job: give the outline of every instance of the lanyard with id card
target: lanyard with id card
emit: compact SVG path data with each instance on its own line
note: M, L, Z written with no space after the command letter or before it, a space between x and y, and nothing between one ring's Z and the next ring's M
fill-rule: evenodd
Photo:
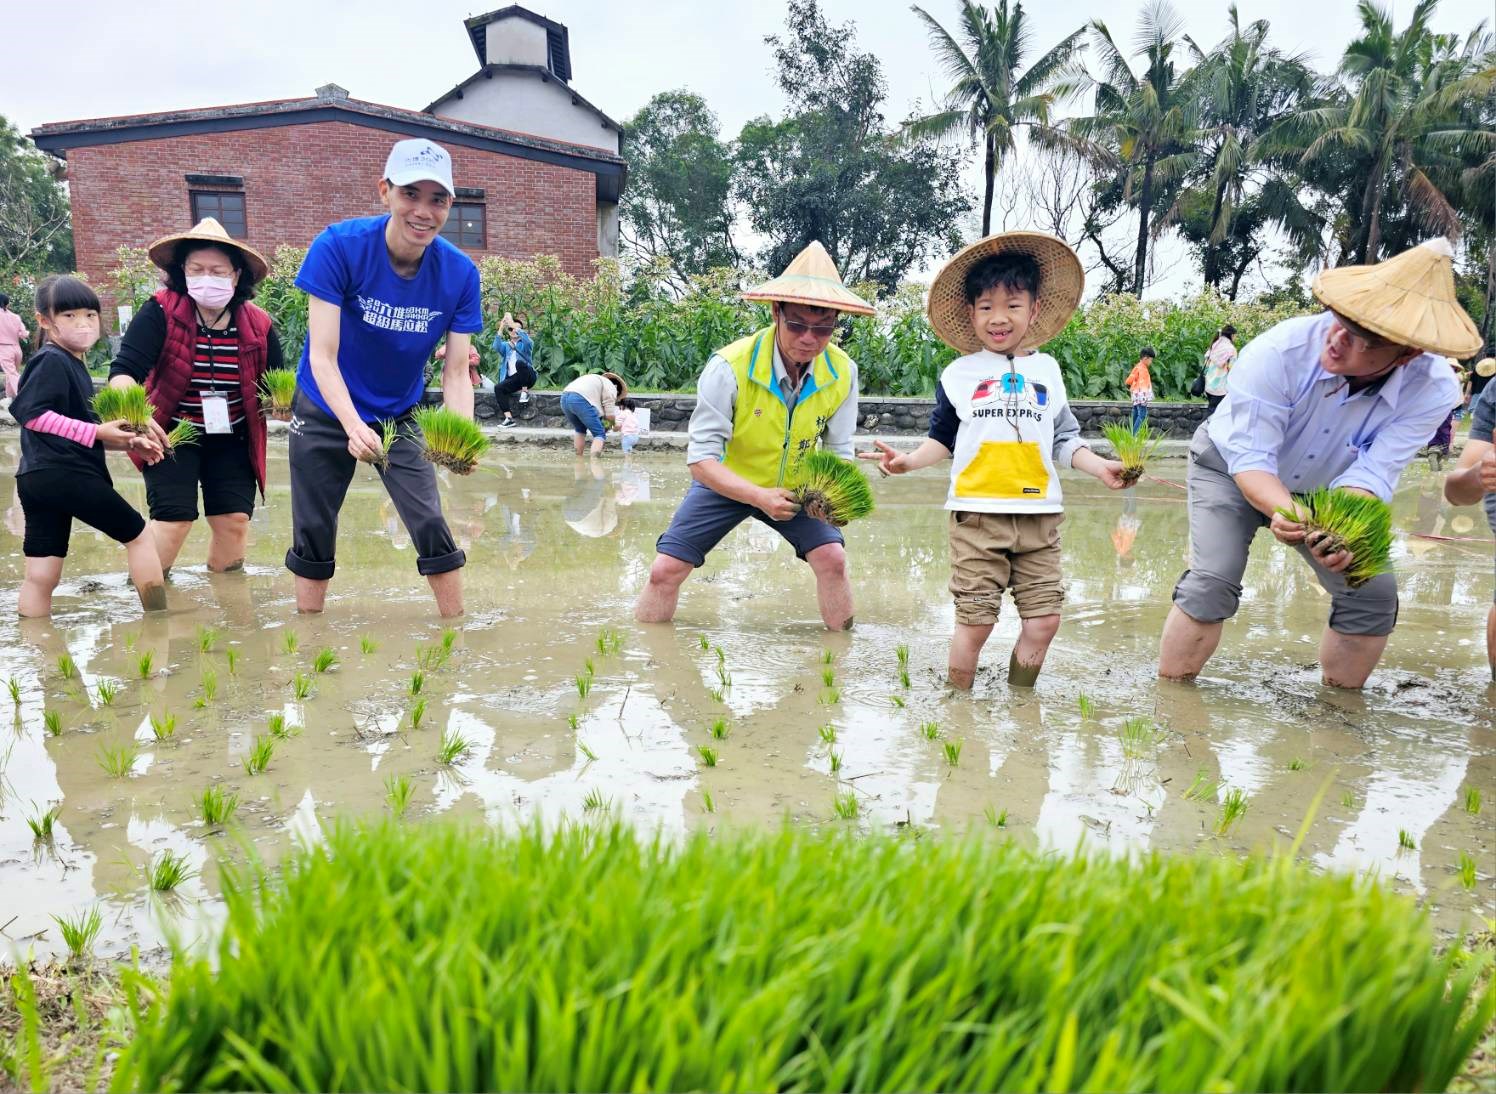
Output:
M207 340L209 359L209 381L212 394L204 394L201 398L201 403L205 433L212 435L220 435L232 433L228 410L228 399L218 393L216 374L216 354L213 341L214 330L210 327L201 324L202 334Z

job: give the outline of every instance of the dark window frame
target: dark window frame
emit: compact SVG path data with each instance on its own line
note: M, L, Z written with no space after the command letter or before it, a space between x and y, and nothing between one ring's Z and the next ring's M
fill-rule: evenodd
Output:
M460 199L452 204L447 221L439 234L449 242L463 250L476 251L486 251L487 224L486 201L469 199L465 200ZM462 210L472 210L477 212L478 227L476 233L464 233L461 228ZM474 219L470 213L467 219Z
M195 188L189 190L189 211L194 225L199 222L206 216L212 216L220 222L233 239L248 240L247 200L243 190L225 189L201 189ZM223 215L223 198L237 198L239 202L239 219L242 224L242 234L237 234ZM206 212L202 210L200 203L204 199L209 199L216 207L218 212Z

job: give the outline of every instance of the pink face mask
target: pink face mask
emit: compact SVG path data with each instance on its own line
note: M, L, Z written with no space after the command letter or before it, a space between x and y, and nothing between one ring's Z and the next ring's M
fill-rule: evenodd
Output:
M233 297L235 285L230 277L208 276L188 276L186 280L188 295L198 304L205 308L220 309L227 305Z

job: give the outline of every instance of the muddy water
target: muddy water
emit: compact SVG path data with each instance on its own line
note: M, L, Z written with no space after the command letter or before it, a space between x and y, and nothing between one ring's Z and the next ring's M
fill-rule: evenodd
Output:
M630 605L687 479L678 456L609 457L598 478L560 451L509 451L471 477L444 483L447 510L468 557L466 614L445 665L425 672L421 725L412 728L411 676L442 636L410 545L372 473L360 473L344 513L338 573L325 617L297 618L283 558L290 528L284 449L272 453L272 496L255 517L246 573L208 576L199 528L173 578L170 613L143 620L123 579L118 548L79 529L51 623L0 622L0 675L20 682L13 732L0 727L0 923L8 940L46 952L61 945L50 917L103 904L105 952L203 930L215 917L216 859L246 841L268 860L342 816L383 812L387 778L407 775L415 788L407 816L480 815L496 823L586 815L589 796L638 823L672 832L733 823L980 829L1047 849L1232 853L1288 844L1308 819L1301 855L1324 868L1374 872L1424 899L1447 929L1496 912L1496 736L1481 634L1491 594L1491 541L1477 510L1447 510L1427 468L1411 468L1397 500L1403 616L1382 667L1361 696L1323 690L1311 665L1328 602L1295 554L1259 539L1239 615L1198 687L1162 686L1152 677L1156 642L1187 541L1182 491L1148 482L1132 497L1102 494L1088 478L1067 479L1067 617L1038 690L1011 696L998 672L984 672L972 697L950 695L940 683L950 627L940 473L877 483L880 511L848 535L859 623L850 635L819 628L810 574L766 528L745 523L689 582L674 626L633 624ZM149 898L142 868L165 848L186 856L200 873L169 899ZM213 784L239 792L238 825L226 836L204 828L196 801ZM0 585L11 598L21 573L19 506L10 506L0 533ZM261 775L247 775L242 760L277 712L295 728ZM140 747L131 775L113 779L99 765L101 748ZM61 808L52 845L36 845L25 821L55 803ZM1247 795L1246 815L1218 836L1219 799L1230 789ZM999 624L986 663L1003 667L1017 626L1010 614ZM435 759L442 733L461 734L472 751L451 767ZM0 439L0 499L10 500L15 435ZM1481 877L1472 893L1455 876L1460 853L1472 856ZM175 714L175 737L158 745L147 718ZM1123 722L1144 716L1158 731L1126 742ZM115 478L143 509L139 479L120 465ZM334 650L338 666L318 675L312 661L321 648ZM837 795L856 799L856 820L836 819ZM297 672L314 678L305 701L292 695ZM1471 786L1485 798L1479 816L1463 808ZM44 710L60 714L61 734L44 734ZM899 680L898 646L908 645L908 687ZM81 676L65 680L57 665L67 652ZM101 701L100 683L121 685L112 704ZM219 632L211 651L201 650L204 627ZM597 648L610 629L620 648Z

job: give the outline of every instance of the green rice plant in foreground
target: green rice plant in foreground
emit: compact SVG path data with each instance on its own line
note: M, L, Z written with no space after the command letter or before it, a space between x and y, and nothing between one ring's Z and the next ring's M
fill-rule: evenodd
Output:
M855 819L860 811L860 804L855 792L850 790L837 795L833 800L833 809L835 814L839 819L848 820Z
M70 958L76 959L84 955L92 946L102 928L102 914L96 904L85 913L79 913L75 916L52 916L67 947Z
M14 705L19 706L22 700L21 697L20 682L14 677L9 677L7 681L7 688Z
M596 762L598 758L594 750L589 747L584 741L577 741L578 749L586 759L588 763Z
M835 775L840 772L843 762L843 754L831 748L828 752L828 761L830 773Z
M1356 588L1391 568L1390 556L1393 537L1391 507L1382 500L1345 489L1324 487L1296 497L1294 507L1280 509L1279 514L1304 524L1312 532L1324 533L1327 552L1346 550L1352 554L1352 563L1343 573L1348 585Z
M911 680L910 675L907 669L901 668L899 671L899 680L901 688L908 689L911 687Z
M239 651L233 648L229 648L225 650L226 667L231 675L237 674L237 667L239 656Z
M729 732L726 720L718 718L714 721L709 728L709 733L714 739L723 740L727 738Z
M705 766L710 767L714 767L718 765L719 755L716 749L709 746L699 746L698 751Z
M197 639L200 651L206 653L212 652L216 647L221 637L221 633L212 627L200 626L197 630Z
M136 382L124 387L107 386L99 390L93 398L93 409L101 423L122 421L128 431L139 433L146 433L156 410L148 400L145 388Z
M490 446L490 440L473 420L444 407L429 406L416 409L413 414L414 421L424 440L424 455L427 460L461 475L470 474L476 467L478 461Z
M1124 465L1120 477L1127 486L1132 486L1142 477L1147 465L1154 457L1164 438L1162 432L1154 430L1144 422L1135 433L1128 423L1108 422L1102 425L1102 433L1116 454L1116 459Z
M1077 702L1080 715L1082 719L1089 720L1094 719L1096 712L1096 707L1094 702L1086 693L1081 693L1078 697Z
M285 740L293 735L293 731L288 725L285 715L281 713L270 714L267 720L267 729L270 736L278 740Z
M177 719L175 715L168 712L158 716L154 714L149 715L149 723L154 737L159 743L172 739L177 727Z
M202 430L189 420L180 419L166 435L168 451L173 452L179 448L198 444L203 434Z
M150 678L153 672L154 662L154 654L150 651L146 651L138 656L136 662L137 672L139 679L146 680Z
M204 668L201 673L200 680L203 693L202 698L207 702L212 702L217 698L218 677L216 671L211 668Z
M61 804L53 806L34 817L27 817L26 822L32 833L35 841L42 843L52 843L54 836L54 827L61 810Z
M78 674L76 663L70 654L64 653L58 656L56 662L59 673L63 679L68 680L76 678Z
M959 765L960 756L964 741L945 741L942 746L945 759L948 765L953 768Z
M1416 850L1417 846L1416 842L1407 830L1400 828L1398 832L1398 840L1399 850Z
M294 369L268 369L261 376L261 386L268 400L271 416L284 416L290 413L296 389L296 373Z
M707 694L713 701L720 704L724 701L724 690L720 688L715 689L708 689Z
M298 672L293 675L292 684L293 696L297 701L302 701L308 698L312 691L312 678L302 672Z
M147 870L147 878L150 888L156 892L169 893L197 875L197 871L191 867L187 858L167 849L160 852L152 861Z
M125 778L131 774L140 752L139 746L132 742L117 747L101 746L96 757L99 765L111 778Z
M921 724L920 729L921 734L928 740L937 740L940 735L940 728L938 723L933 721L928 721Z
M397 420L392 419L381 419L377 424L377 432L380 438L380 450L379 455L374 462L381 467L388 467L390 453L399 436Z
M1482 794L1480 788L1472 786L1465 789L1464 807L1467 814L1477 815L1481 812L1482 804Z
M1457 873L1463 887L1467 890L1473 890L1477 882L1476 862L1467 852L1461 851L1458 858Z
M385 779L386 802L394 816L402 818L408 808L413 796L414 788L411 779L405 775L390 775Z
M1244 791L1239 788L1230 788L1221 800L1221 806L1215 830L1218 835L1225 835L1230 829L1247 811L1248 799Z
M54 737L60 735L62 729L61 714L55 710L46 710L43 714L43 722L46 735Z
M424 688L425 676L424 672L420 670L415 670L412 675L407 689L408 693L411 697L419 696Z
M204 790L200 799L200 814L205 825L212 829L220 829L226 825L236 811L240 799L236 792L226 791L223 787L215 785Z
M452 628L445 628L442 632L440 640L441 649L448 654L452 653L459 632Z
M337 654L332 648L324 647L318 651L313 660L313 671L318 674L326 673L338 664Z
M268 736L261 736L255 738L248 752L242 762L244 769L248 775L253 776L263 773L268 767L273 755L276 743L275 738Z
M454 731L449 730L443 732L439 745L437 756L438 762L444 765L453 765L465 759L471 753L471 743L464 737Z
M1045 855L977 834L906 839L833 830L728 831L646 836L621 823L506 832L450 821L415 826L331 824L324 844L296 846L282 870L223 861L223 930L212 948L179 952L159 989L126 976L128 1035L113 1078L116 1089L1008 1090L1444 1090L1496 1014L1488 954L1439 953L1426 909L1374 881L1276 858ZM973 879L1002 899L972 900ZM504 878L504 900L494 900L493 878Z
M871 486L861 468L855 463L826 450L816 450L806 454L796 470L791 488L795 500L809 516L839 528L874 511L875 503Z
M828 723L819 727L818 733L822 742L829 745L837 743L837 732L836 727L832 724Z
M592 688L593 678L591 674L583 672L576 675L574 679L579 698L585 700L589 694Z
M824 686L828 688L835 686L835 671L831 668L822 669L821 678Z
M299 646L299 638L295 631L287 630L283 636L282 645L286 654L293 655L296 653Z
M901 644L897 646L895 651L898 665L901 669L907 669L909 662L909 646Z
M1148 755L1164 738L1164 733L1147 717L1133 717L1124 722L1119 735L1124 757L1130 759L1140 759Z
M119 682L105 679L96 684L96 691L100 704L106 706L112 706L120 692Z
M1350 808L1354 807L1355 801L1354 796L1349 790L1342 794L1340 801L1341 805L1346 808Z
M371 638L363 635L360 639L360 647L361 653L366 655L371 654L377 651L377 643Z
M707 637L704 634L699 636L699 646L702 651L707 651L710 647L710 643Z

